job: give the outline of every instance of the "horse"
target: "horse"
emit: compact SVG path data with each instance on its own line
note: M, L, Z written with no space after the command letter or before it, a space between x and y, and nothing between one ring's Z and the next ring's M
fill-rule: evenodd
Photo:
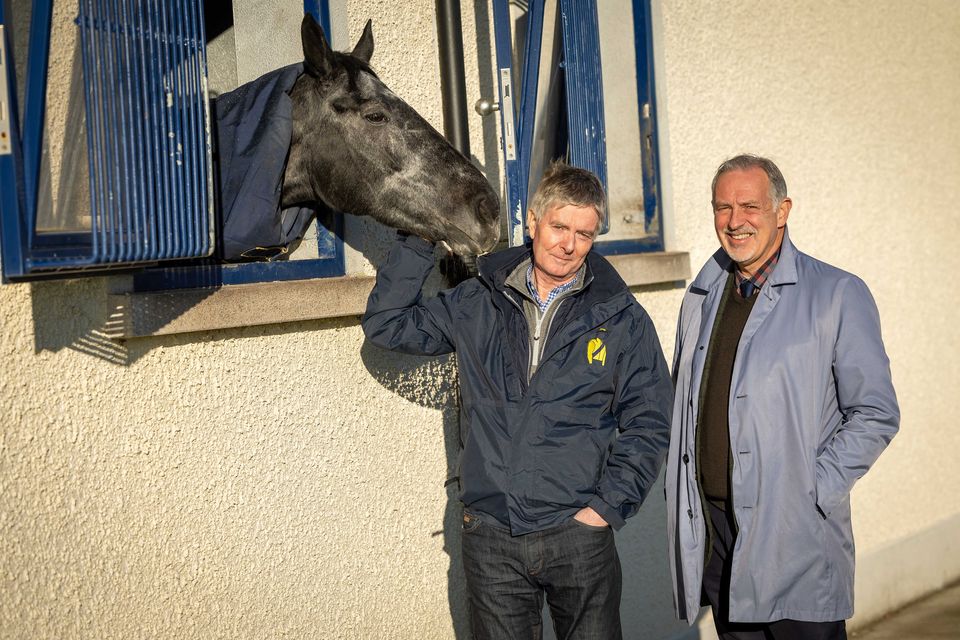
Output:
M500 238L499 198L483 174L410 106L397 96L380 80L368 64L375 48L369 19L352 53L333 52L319 24L307 13L300 25L305 67L289 94L293 104L291 144L281 192L282 207L324 207L357 215L367 215L386 225L432 241L445 243L455 254L469 256L489 252Z

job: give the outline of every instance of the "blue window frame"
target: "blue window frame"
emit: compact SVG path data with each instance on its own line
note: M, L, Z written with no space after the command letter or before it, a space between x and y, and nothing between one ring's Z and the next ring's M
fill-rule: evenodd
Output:
M25 118L21 121L18 111L17 82L13 53L11 0L0 0L0 229L4 282L112 271L161 264L135 273L134 287L141 290L212 286L344 275L342 214L335 214L331 231L318 224L318 258L264 263L220 264L209 257L215 247L211 147L209 137L203 5L193 0L175 0L160 2L81 0L78 19L83 60L91 209L88 229L64 231L37 230L37 208L52 11L52 0L32 3L25 89ZM305 0L304 6L330 34L328 0Z
M502 147L506 177L505 195L510 245L521 244L525 239L524 223L528 195L540 177L532 159L537 156L564 157L572 164L592 170L608 188L608 154L606 134L609 120L605 115L601 47L601 33L604 27L599 21L597 0L556 0L556 20L555 37L559 57L551 60L543 35L552 30L545 22L548 6L545 0L531 0L527 4L525 36L521 37L522 70L518 73L513 60L515 38L508 0L493 0L493 10L500 103ZM664 250L661 215L650 0L626 0L626 11L632 12L632 42L617 45L631 47L635 63L637 131L635 150L639 158L642 187L642 224L636 224L640 216L611 210L611 215L628 219L638 230L631 236L604 240L602 236L595 246L598 251L607 255ZM548 92L562 95L560 115L538 112L538 96ZM543 60L554 67L541 70ZM602 232L610 231L609 220Z

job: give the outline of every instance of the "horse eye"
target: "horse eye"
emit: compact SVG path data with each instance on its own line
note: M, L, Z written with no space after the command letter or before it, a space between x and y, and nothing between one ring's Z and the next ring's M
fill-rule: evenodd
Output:
M364 118L369 122L377 125L386 123L388 119L384 113L380 112L370 112L372 113L365 114Z

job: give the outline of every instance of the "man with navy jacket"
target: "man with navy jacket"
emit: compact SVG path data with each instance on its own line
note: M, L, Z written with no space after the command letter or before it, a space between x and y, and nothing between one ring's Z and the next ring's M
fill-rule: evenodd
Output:
M368 339L382 347L413 354L432 355L456 352L461 392L460 496L463 506L462 552L473 634L478 639L538 638L545 595L559 638L621 638L619 610L621 574L613 533L635 514L657 478L667 443L672 386L653 324L609 262L591 250L605 213L605 197L599 180L586 170L555 163L547 172L532 199L527 222L531 243L478 258L478 276L426 300L421 297L421 285L434 266L433 245L417 237L401 237L380 269L362 323Z

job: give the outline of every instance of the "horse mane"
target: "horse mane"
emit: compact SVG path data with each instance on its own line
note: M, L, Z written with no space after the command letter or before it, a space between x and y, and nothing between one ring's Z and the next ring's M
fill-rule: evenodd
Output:
M342 68L346 73L350 89L355 90L357 86L357 78L362 73L367 73L378 79L380 78L367 63L347 53L333 51L332 57L336 67Z

